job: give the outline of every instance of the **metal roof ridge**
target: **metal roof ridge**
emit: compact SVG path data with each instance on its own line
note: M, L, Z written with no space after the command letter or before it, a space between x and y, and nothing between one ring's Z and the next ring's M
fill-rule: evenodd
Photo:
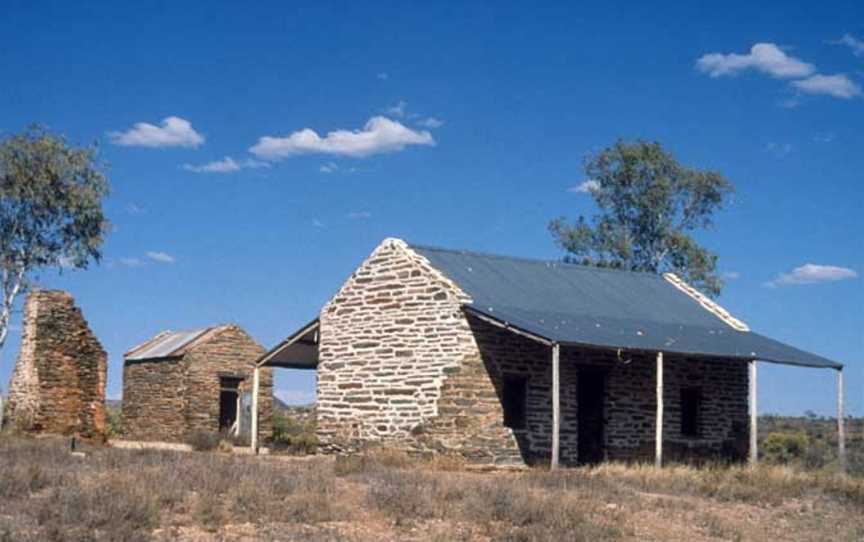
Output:
M663 278L678 289L683 292L696 301L704 308L719 318L731 327L739 331L746 332L750 331L749 326L744 322L736 318L727 310L684 281L674 273L669 272L663 274Z

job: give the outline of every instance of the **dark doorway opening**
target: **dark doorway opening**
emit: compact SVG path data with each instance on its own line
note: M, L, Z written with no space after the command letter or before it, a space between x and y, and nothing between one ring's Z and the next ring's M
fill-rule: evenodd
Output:
M594 464L603 460L605 455L605 427L604 412L606 377L605 372L596 370L580 370L578 374L577 395L578 451L578 464Z
M503 407L504 421L504 425L513 429L525 429L527 416L527 378L519 375L505 375L503 379L502 388L501 399Z
M239 386L242 379L234 377L220 377L219 416L219 427L220 431L231 429L236 423L238 414Z

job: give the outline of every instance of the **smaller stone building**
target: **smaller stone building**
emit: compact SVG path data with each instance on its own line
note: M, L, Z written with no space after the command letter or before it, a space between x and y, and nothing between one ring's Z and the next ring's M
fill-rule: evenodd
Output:
M255 362L265 350L249 335L237 325L222 325L190 331L163 332L127 352L124 357L123 392L122 408L124 429L128 439L183 442L191 434L198 431L214 432L218 431L247 436L251 428L250 421L252 374ZM260 412L259 437L267 439L271 434L272 392L272 370L260 372Z
M105 390L107 370L107 356L69 293L57 290L35 290L28 296L24 309L23 329L20 354L9 385L8 423L28 431L62 434L75 434L87 438L103 439L106 434Z

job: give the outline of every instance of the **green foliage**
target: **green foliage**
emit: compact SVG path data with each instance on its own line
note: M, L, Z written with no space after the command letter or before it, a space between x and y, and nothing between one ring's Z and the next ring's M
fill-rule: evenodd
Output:
M806 434L802 432L793 433L783 432L775 432L767 435L762 444L761 451L762 458L769 463L778 464L787 464L801 461L809 447L809 440Z
M39 268L51 266L85 268L91 260L99 261L107 222L102 210L102 201L109 191L108 181L97 161L95 147L76 147L68 145L64 138L50 133L40 127L32 127L23 133L0 140L0 271L2 302L0 309L0 347L5 339L9 315L16 296L26 289L29 275Z
M314 419L304 420L299 419L277 410L273 414L272 418L273 428L273 448L300 454L314 454L318 444Z
M106 408L108 438L118 438L122 436L124 432L122 412L121 408L110 406Z
M674 272L694 286L713 296L719 295L723 284L716 270L717 256L701 246L690 236L690 232L711 227L714 213L722 208L733 187L719 172L695 170L684 166L658 144L639 141L631 144L621 140L586 161L585 171L591 182L590 192L601 212L590 223L583 215L572 225L562 218L555 219L548 226L557 244L567 252L566 259L574 263L656 273Z

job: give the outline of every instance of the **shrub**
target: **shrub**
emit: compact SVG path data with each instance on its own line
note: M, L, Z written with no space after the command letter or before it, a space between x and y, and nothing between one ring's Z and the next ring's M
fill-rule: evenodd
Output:
M809 446L809 440L806 434L802 432L791 433L783 432L775 432L767 435L762 444L761 451L762 457L766 462L776 464L787 464L800 461L803 457Z
M316 433L316 424L314 418L304 421L279 411L275 411L272 416L273 430L272 444L274 449L297 454L313 454L317 451L318 441Z
M120 408L114 407L109 407L106 409L107 419L107 433L109 438L118 438L124 434L122 411Z
M222 439L222 435L217 432L201 430L191 432L187 437L187 442L195 451L212 451L218 448Z

